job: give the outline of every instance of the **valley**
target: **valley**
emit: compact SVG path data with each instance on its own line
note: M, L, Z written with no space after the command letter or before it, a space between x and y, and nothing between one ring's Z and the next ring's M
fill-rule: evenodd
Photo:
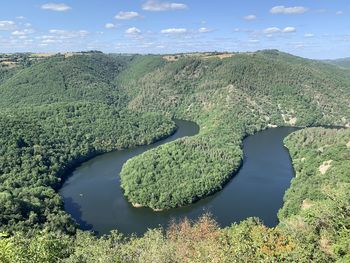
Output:
M292 261L307 262L311 258L314 262L347 261L349 257L349 166L349 140L350 112L350 70L315 60L305 59L275 50L260 51L221 56L217 54L183 55L168 59L161 55L119 55L94 52L72 55L56 54L28 64L0 68L0 194L1 222L0 260L7 262L16 257L20 263L29 258L37 258L36 262L51 262L57 258L71 262L93 262L99 257L104 257L103 263L115 258L124 263L143 258L168 259L172 262L183 262L181 251L186 248L186 259L194 258L201 263L218 257L221 262L238 260ZM182 217L168 227L150 229L138 237L127 234L135 232L130 225L126 236L114 229L109 236L97 237L88 232L80 230L76 220L64 210L67 203L58 192L64 183L74 179L74 175L67 180L68 175L84 162L103 154L152 144L174 134L176 130L174 119L188 120L198 124L200 133L160 145L128 160L121 169L120 178L124 196L128 202L151 208L127 208L147 210L149 214L184 209L224 193L236 180L229 182L244 162L243 139L250 140L269 127L304 127L299 131L293 132L284 139L292 160L295 175L284 197L284 203L278 214L278 222L267 227L257 217L230 221L221 228L210 216L205 215L191 222ZM290 176L280 192L280 198L289 184ZM343 127L338 129L312 128L316 126Z

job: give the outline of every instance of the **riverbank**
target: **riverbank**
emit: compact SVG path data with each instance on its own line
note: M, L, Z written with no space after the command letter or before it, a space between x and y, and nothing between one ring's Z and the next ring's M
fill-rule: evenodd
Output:
M204 211L211 212L221 226L227 226L251 216L259 216L268 226L274 226L278 223L277 213L283 204L283 197L285 190L289 187L289 183L294 174L292 169L289 155L283 145L283 137L296 129L285 127L265 130L244 138L243 145L244 156L241 167L235 176L219 191L190 205L184 206L174 209L155 212L151 209L146 207L135 208L125 199L123 190L119 186L118 174L125 161L150 149L166 142L161 141L154 145L124 151L105 154L97 157L85 163L74 172L67 183L62 194L64 198L70 198L72 202L67 202L66 211L76 218L78 222L84 222L84 228L87 224L100 235L109 233L111 229L117 229L126 234L136 233L141 235L149 228L155 228L161 225L166 227L171 219L180 220L185 217L194 220L202 215ZM187 121L184 126L178 125L179 129L175 135L180 132L184 136L198 133L198 126L194 124L190 130ZM79 193L84 193L84 198L79 197ZM133 204L139 206L143 204Z

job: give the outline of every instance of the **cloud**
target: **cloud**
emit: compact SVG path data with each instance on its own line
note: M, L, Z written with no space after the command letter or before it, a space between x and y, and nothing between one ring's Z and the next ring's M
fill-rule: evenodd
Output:
M201 33L207 33L212 32L215 30L204 27L202 27L198 29L198 32Z
M117 27L115 24L111 23L106 23L105 26L106 29L112 29Z
M22 36L27 35L35 32L33 31L35 30L29 29L25 29L23 30L16 30L11 33L12 35L17 36Z
M301 6L290 7L280 6L276 6L272 8L271 7L270 13L273 14L302 14L308 11L308 8Z
M55 11L61 12L66 11L68 11L72 9L71 7L63 3L46 3L41 6L41 9Z
M310 33L306 33L305 35L304 33L304 37L305 37L309 38L314 37L314 34Z
M52 29L48 31L50 32L50 33L55 35L57 38L64 39L81 38L83 38L89 35L89 32L85 30L72 31L56 29Z
M18 16L15 18L21 20L26 19L24 16Z
M16 26L15 22L11 21L0 21L0 30L13 30L17 27Z
M270 27L263 30L264 35L265 34L272 35L272 34L281 33L291 33L296 32L296 28L294 27L286 27L283 29L281 29L277 27Z
M294 48L299 49L301 49L305 47L305 44L301 43L296 43L294 46Z
M189 32L186 30L188 29L182 28L167 28L169 29L165 29L161 30L161 33L164 34L181 34Z
M126 34L133 35L137 35L141 33L141 30L135 27L130 27L132 28L128 28L125 32Z
M256 15L246 15L248 16L244 16L243 19L249 21L251 21L257 19Z
M160 2L156 0L148 0L142 5L142 9L146 11L161 11L176 10L187 9L187 5L182 3L176 3L164 2Z
M41 41L41 43L46 44L61 43L62 43L62 40L56 39L45 39Z
M86 40L82 40L87 37L90 33L88 31L84 30L79 30L75 31L58 29L53 29L49 30L49 32L51 34L45 35L36 36L35 39L39 40L40 45L47 46L51 44L65 44L69 45L73 43L75 42L73 41L84 41Z
M270 27L263 30L264 35L265 34L272 34L281 32L281 29L277 27Z
M340 10L336 12L336 15L343 15L344 13L344 12Z
M136 18L139 18L140 16L137 12L131 11L126 12L122 11L118 13L115 17L116 19L123 20L128 20Z
M57 36L47 35L44 35L35 37L37 39L51 39L56 37Z
M285 27L282 31L282 33L291 33L296 32L296 28L294 27Z

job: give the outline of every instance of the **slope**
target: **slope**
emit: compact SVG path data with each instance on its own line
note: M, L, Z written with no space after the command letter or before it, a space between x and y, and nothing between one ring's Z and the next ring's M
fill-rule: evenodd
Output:
M348 102L350 97L350 79L348 74L336 67L272 50L243 54L235 54L231 57L223 59L197 56L184 56L177 60L154 67L149 73L136 75L132 73L132 68L128 68L118 77L123 79L119 86L131 99L128 105L130 109L146 112L150 111L163 112L168 115L195 121L200 124L201 132L196 137L185 138L157 148L129 160L121 172L122 186L129 201L160 210L188 204L220 190L238 169L242 156L240 145L244 136L271 126L295 125L302 126L335 125L345 126L350 124L350 110ZM159 56L152 59L158 61L164 59ZM141 58L138 63L143 63ZM129 83L124 79L130 79Z

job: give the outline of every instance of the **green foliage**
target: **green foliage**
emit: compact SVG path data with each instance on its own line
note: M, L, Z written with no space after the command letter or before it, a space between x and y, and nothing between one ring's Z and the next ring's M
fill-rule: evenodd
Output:
M131 58L122 56L117 58L108 56L101 54L91 54L89 55L77 55L69 57L58 55L50 57L29 67L19 70L12 77L7 79L0 87L0 106L12 107L12 106L36 104L44 104L60 102L93 101L105 102L111 104L118 102L118 96L122 96L117 91L113 81L116 76L126 65Z
M125 195L132 203L150 207L154 209L166 209L189 204L221 189L224 183L228 181L233 173L238 167L241 154L241 150L237 147L232 146L231 152L227 152L228 147L224 147L223 144L213 138L209 141L202 142L200 137L196 141L184 138L149 151L130 160L125 164L121 173L121 185L125 192Z
M312 128L299 131L292 134L284 140L290 152L296 173L296 177L292 180L292 184L285 194L285 204L278 214L283 228L300 241L299 245L308 256L322 263L322 258L327 262L333 261L346 262L350 254L350 159L350 129L337 129Z
M199 56L193 57L182 57L177 61L160 64L159 57L152 56L137 59L117 77L118 82L121 90L130 98L129 107L142 112L156 111L180 118L193 120L200 124L201 130L199 135L156 148L128 161L122 169L122 186L128 199L132 202L156 209L165 209L188 204L219 190L238 168L242 157L240 146L242 139L247 135L272 125L344 125L350 122L350 113L348 106L350 78L335 67L318 62L307 60L276 51L267 51L250 54L242 54L221 60L217 58L205 59ZM136 74L134 69L142 66L146 62L153 65L141 74Z
M55 263L66 257L70 254L70 248L73 244L72 240L69 236L45 231L41 231L33 236L29 236L22 233L17 233L13 236L6 238L0 238L0 262L5 263L9 263L13 262L20 263Z
M293 134L286 138L285 142L293 159L293 166L297 175L292 181L292 187L286 192L285 199L285 203L283 208L280 212L280 218L284 218L296 214L300 211L303 200L322 200L326 198L324 191L324 187L336 186L339 183L350 183L349 171L350 161L350 153L346 145L350 136L349 130L339 130L320 128L313 128L300 131ZM324 162L331 161L329 169L324 172L324 175L321 171Z
M117 232L105 237L98 238L89 233L76 231L74 222L63 210L62 200L57 193L67 171L89 158L104 152L150 143L172 133L175 128L170 116L196 121L200 126L200 132L197 136L181 139L149 151L128 161L122 171L122 186L129 201L156 209L165 209L188 204L219 190L238 168L243 156L241 144L244 137L273 125L297 125L306 126L329 125L348 125L350 121L350 110L348 106L350 95L350 76L348 70L316 61L307 60L274 50L232 55L226 59L198 54L179 56L178 60L169 63L160 56L141 56L105 55L94 52L68 57L57 55L13 68L0 68L0 231L0 262L254 262L346 262L349 258L350 223L349 196L349 130L306 129L288 137L285 142L291 154L297 175L285 197L285 204L279 214L280 224L275 228L267 228L257 220L251 219L221 230L212 219L205 217L194 223L186 221L173 225L167 230L159 229L151 230L141 237L124 237ZM321 173L320 166L331 160L329 169Z
M0 221L2 230L15 230L30 229L45 226L53 230L59 229L70 232L75 231L70 218L63 210L62 198L54 191L60 187L64 175L75 166L87 159L104 152L131 147L138 145L149 144L173 132L175 128L174 123L168 119L157 114L148 113L146 114L134 113L126 110L120 111L104 104L80 103L73 104L55 104L18 110L3 110L0 114L0 172L0 210Z
M324 61L331 64L336 65L343 68L350 68L350 58L341 58L343 59L328 60Z

